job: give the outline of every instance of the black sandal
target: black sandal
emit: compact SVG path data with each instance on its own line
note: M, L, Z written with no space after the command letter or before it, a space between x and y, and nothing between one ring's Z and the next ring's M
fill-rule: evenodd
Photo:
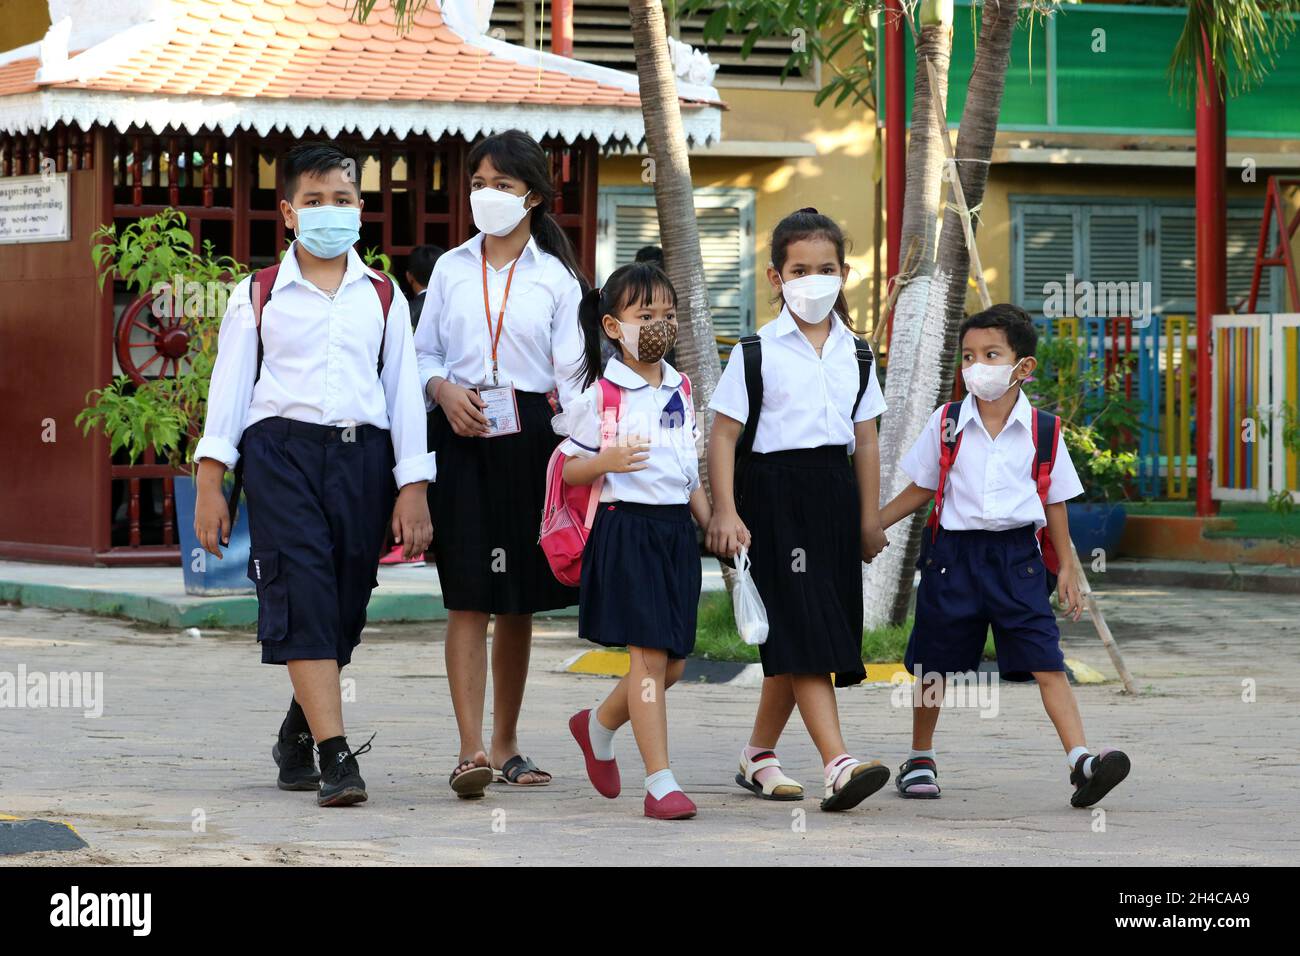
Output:
M885 785L889 779L889 770L877 761L863 762L853 760L838 769L835 777L826 784L824 798L819 806L822 811L833 812L848 810L853 808ZM848 778L838 791L834 790L834 784L847 773Z
M899 768L895 783L901 797L913 799L939 799L941 791L937 783L937 765L933 759L925 757L907 759ZM904 779L912 771L929 771L930 778L918 777L908 781ZM913 789L923 786L933 788L933 792Z
M1071 798L1071 805L1080 808L1088 807L1098 802L1112 789L1126 778L1131 768L1130 760L1122 751L1104 748L1097 755L1085 754L1080 756L1070 776L1070 780L1075 786L1075 791ZM1095 755L1094 771L1091 778L1086 778L1082 769L1085 761Z
M465 799L476 799L485 796L485 787L492 782L494 774L490 767L476 765L473 760L467 758L459 763L449 777L449 784L458 797Z
M494 770L494 781L520 787L539 787L549 785L552 781L552 775L538 767L531 759L520 754L516 754L505 762L499 772ZM519 783L519 778L526 773L545 776L547 780L531 783Z

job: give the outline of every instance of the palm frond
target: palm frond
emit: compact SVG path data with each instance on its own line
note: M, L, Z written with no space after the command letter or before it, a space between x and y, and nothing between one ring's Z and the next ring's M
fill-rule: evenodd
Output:
M395 29L400 35L409 32L414 23L415 19L428 5L428 0L391 0L396 22ZM353 0L352 7L350 13L359 23L365 23L375 7L377 0Z
M1204 65L1207 44L1217 75L1223 78L1228 96L1236 96L1259 85L1271 71L1281 50L1286 47L1296 30L1296 17L1300 12L1300 0L1190 0L1184 29L1177 42L1169 66L1171 89L1190 100L1196 96L1198 73Z

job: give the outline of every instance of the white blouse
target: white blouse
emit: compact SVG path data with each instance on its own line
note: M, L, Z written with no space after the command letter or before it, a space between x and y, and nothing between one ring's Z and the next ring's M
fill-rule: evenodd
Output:
M656 505L687 504L692 492L699 486L698 459L701 442L692 401L681 394L682 375L666 362L661 363L663 376L660 386L655 388L618 358L613 356L607 364L604 376L622 390L617 436L619 442L626 442L633 435L651 445L645 469L635 472L606 474L600 501L622 501ZM597 410L598 383L594 383L575 399L569 415L570 436L560 447L563 454L573 457L593 458L600 449L600 422Z
M831 330L820 357L787 309L783 308L777 319L761 327L763 399L752 451L759 453L847 444L850 455L855 447L853 424L878 417L886 408L873 360L867 387L855 416L852 412L860 381L854 334L835 316L831 316ZM749 415L749 402L745 379L742 346L735 346L709 404L713 410L744 424Z
M559 259L543 251L531 236L514 267L498 349L499 382L526 392L545 393L557 388L560 404L566 408L578 390L575 377L582 364L583 340L577 317L582 288ZM440 257L435 264L414 338L421 381L425 387L432 377L441 377L465 388L492 383L492 346L511 263L497 269L488 264L487 273L491 328L484 308L482 238L481 233Z

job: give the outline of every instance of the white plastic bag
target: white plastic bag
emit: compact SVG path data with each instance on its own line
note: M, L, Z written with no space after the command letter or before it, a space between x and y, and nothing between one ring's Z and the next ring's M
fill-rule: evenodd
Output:
M735 561L736 579L732 595L735 621L738 632L747 645L762 645L767 639L769 625L766 611L756 586L749 572L750 564L746 547L741 546Z

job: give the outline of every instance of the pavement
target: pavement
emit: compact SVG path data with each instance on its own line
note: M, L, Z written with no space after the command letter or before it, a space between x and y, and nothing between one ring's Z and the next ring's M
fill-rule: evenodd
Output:
M1300 598L1290 595L1107 585L1101 603L1141 692L1130 698L1113 682L1075 687L1091 744L1123 747L1133 758L1133 775L1096 809L1072 810L1065 760L1033 685L999 685L996 717L968 707L944 713L937 742L944 796L938 801L903 801L888 787L848 814L820 813L820 762L796 715L779 747L787 772L807 786L809 798L795 805L759 801L734 785L736 752L747 735L758 695L753 687L712 684L678 685L668 696L673 769L701 809L696 820L665 824L641 816L641 772L632 735L622 730L614 745L624 773L624 795L610 802L593 793L565 724L568 715L599 700L613 685L608 678L563 674L561 664L588 646L576 638L571 619L539 620L520 734L524 751L557 776L551 787L525 790L495 786L481 801L457 801L446 785L457 745L445 674L441 623L370 627L349 677L345 714L354 743L377 731L373 752L361 758L371 802L345 810L318 810L309 794L279 792L269 751L289 694L284 671L262 665L248 633L184 631L37 608L0 607L0 703L6 677L76 671L102 675L102 697L67 707L0 707L0 815L70 823L87 848L0 857L0 865L133 864L640 864L889 864L1274 865L1293 863L1300 853L1295 742L1300 736ZM888 684L842 689L837 700L850 747L860 756L881 758L893 769L908 755L910 718ZM1113 677L1106 655L1087 620L1063 625L1065 653Z

